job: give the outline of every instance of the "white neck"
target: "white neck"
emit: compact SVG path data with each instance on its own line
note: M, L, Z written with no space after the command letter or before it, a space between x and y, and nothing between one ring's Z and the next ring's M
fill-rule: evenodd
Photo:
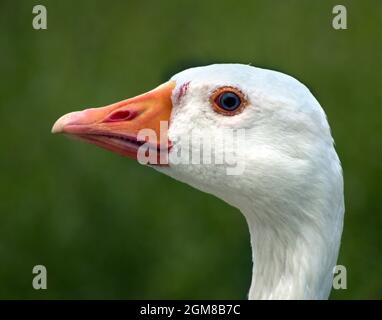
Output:
M331 235L323 236L318 228L309 224L303 224L297 229L290 228L290 224L283 220L278 224L273 221L272 224L259 220L258 215L243 212L249 226L251 241L253 263L252 280L248 299L327 299L332 286L332 271L335 265L338 253L339 241Z
M272 192L266 192L270 187L264 183L265 179L250 180L246 181L243 177L232 177L226 186L222 180L217 182L212 179L198 179L203 175L190 174L183 170L177 170L177 166L169 170L162 168L156 169L187 183L202 191L209 192L238 208L246 218L250 230L253 264L252 282L249 293L249 299L325 299L329 296L332 285L333 268L336 264L342 231L344 210L343 198L342 178L338 161L338 166L326 176L334 181L323 184L311 174L305 185L297 179L298 192L289 191L293 187L283 188L272 187ZM287 181L295 187L292 177ZM256 180L262 180L261 185Z

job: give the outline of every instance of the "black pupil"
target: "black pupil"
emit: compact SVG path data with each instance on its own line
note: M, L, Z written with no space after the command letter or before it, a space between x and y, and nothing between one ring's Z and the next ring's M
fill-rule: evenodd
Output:
M219 103L222 108L228 111L232 111L236 109L240 106L241 102L240 98L234 93L230 92L228 92L221 94L221 96L219 98Z

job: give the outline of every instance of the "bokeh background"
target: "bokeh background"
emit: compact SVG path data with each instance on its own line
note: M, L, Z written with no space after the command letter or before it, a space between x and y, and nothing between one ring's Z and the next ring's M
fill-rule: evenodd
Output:
M332 8L339 1L254 1L104 1L8 1L0 0L0 138L0 299L92 298L163 299L246 298L251 276L251 258L247 226L239 211L217 199L127 159L91 146L50 134L52 123L62 114L89 106L101 106L149 90L183 68L217 62L240 62L282 71L296 77L309 86L327 112L345 174L346 212L345 226L339 263L348 267L348 290L333 290L331 299L382 299L381 131L382 109L382 5L381 1L341 1L348 9L348 30L337 31L332 28ZM32 7L37 4L44 4L48 11L48 30L35 31L32 27ZM41 263L48 268L48 291L32 289L32 267Z

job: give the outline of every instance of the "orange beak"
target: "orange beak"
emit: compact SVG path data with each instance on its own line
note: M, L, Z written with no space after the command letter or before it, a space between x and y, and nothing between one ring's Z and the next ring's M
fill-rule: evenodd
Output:
M170 81L147 93L103 107L97 108L93 108L67 114L57 120L52 129L52 133L65 133L76 137L87 142L128 157L137 159L139 148L143 146L157 153L156 162L149 164L165 164L162 159L167 159L167 155L171 144L168 139L167 129L172 109L172 92L175 86L175 82ZM141 134L145 128L149 135ZM162 157L165 152L166 157Z

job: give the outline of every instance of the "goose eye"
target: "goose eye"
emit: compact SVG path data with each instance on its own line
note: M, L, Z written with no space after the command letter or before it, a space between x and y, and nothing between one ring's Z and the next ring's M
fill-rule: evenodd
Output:
M221 94L220 94L217 101L218 105L222 108L227 111L233 111L237 109L240 105L241 104L241 100L239 96L232 92L225 92Z
M237 114L241 112L246 104L245 96L237 89L232 87L224 87L218 89L212 94L211 98L211 102L213 107L215 111L224 115L232 116Z

